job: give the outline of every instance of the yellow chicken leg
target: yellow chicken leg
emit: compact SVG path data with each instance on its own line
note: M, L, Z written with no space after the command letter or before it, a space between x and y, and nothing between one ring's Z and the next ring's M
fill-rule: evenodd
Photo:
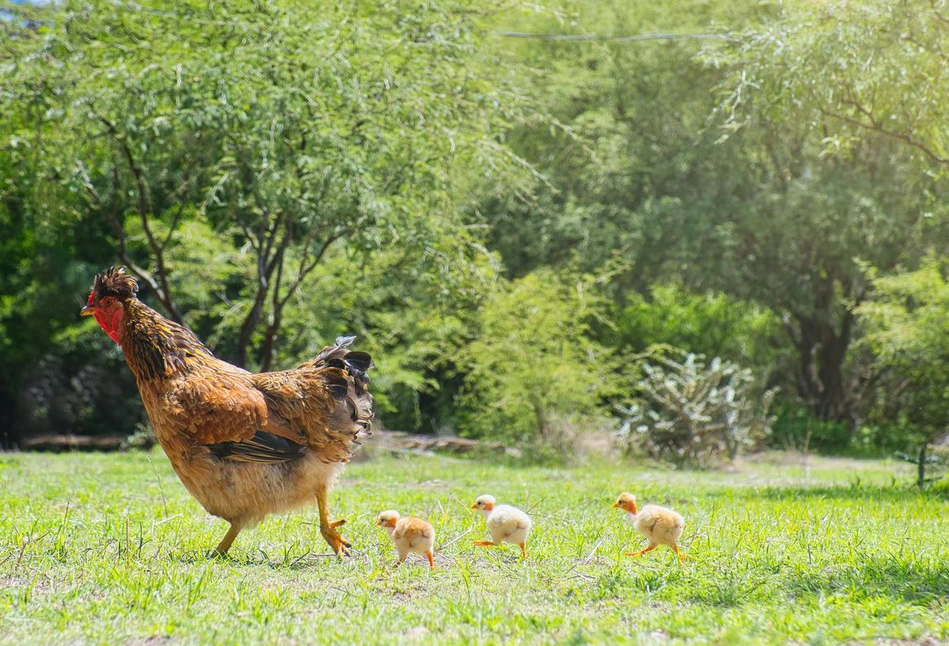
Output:
M525 559L527 558L526 547L526 543L522 542L519 545L522 551L522 558Z
M694 558L683 552L681 552L677 544L673 543L672 548L676 554L680 561L680 562L685 563L688 558Z
M320 487L317 491L317 496L318 508L320 519L320 528L321 534L326 541L338 556L348 556L351 545L348 541L343 538L336 528L345 524L345 520L329 521L328 496L328 492L326 487Z
M639 556L656 549L658 546L654 544L650 544L650 545L643 549L637 552L629 553L625 554L628 556Z
M430 551L425 554L430 565L430 570L434 570L433 552Z
M482 540L477 540L472 542L474 546L483 547L494 547L499 545L492 541Z
M241 530L241 526L235 523L231 523L230 527L225 536L215 549L215 553L220 556L225 556L230 548L234 540Z

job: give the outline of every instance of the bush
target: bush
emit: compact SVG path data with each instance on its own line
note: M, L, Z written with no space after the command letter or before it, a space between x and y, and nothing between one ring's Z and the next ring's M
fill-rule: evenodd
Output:
M648 295L628 294L625 306L615 314L616 329L612 334L615 344L628 347L637 352L643 351L650 346L664 344L669 346L688 349L694 352L736 361L747 367L764 368L774 365L779 353L772 341L780 332L780 320L773 312L753 303L732 298L717 292L695 293L674 284L658 284L650 287Z
M461 408L468 412L462 431L468 435L495 438L537 447L562 456L569 452L571 439L580 425L587 426L597 415L604 399L614 391L614 372L609 353L590 338L589 321L601 314L602 301L589 292L589 282L582 279L569 280L545 270L536 272L510 283L504 283L487 298L478 316L479 336L462 351L459 363L467 368Z
M732 461L742 448L756 444L768 434L773 419L768 415L776 390L767 390L762 394L751 371L717 357L707 364L702 355L673 351L671 356L655 356L643 365L644 378L639 387L639 401L621 411L627 416L618 434L630 450L641 449L653 457L670 459L680 465L689 464L704 466L724 455ZM680 362L673 357L677 354L683 357Z
M778 406L768 443L772 448L804 451L813 450L820 453L839 454L851 450L854 434L850 422L838 422L821 420L812 415L805 406L785 403Z

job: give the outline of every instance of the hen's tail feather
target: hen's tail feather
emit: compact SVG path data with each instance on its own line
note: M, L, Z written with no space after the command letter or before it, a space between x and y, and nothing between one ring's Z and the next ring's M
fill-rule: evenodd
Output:
M367 372L375 366L369 353L348 350L356 336L337 337L335 345L326 347L313 359L308 363L314 367L331 368L323 373L329 392L344 408L347 420L352 424L352 451L362 445L364 439L371 435L372 406L373 400L368 390L369 380Z

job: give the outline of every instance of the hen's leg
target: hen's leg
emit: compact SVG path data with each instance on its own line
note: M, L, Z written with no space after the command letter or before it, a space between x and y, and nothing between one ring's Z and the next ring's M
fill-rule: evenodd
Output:
M317 498L320 521L320 530L323 537L337 555L348 555L351 544L342 537L336 528L345 524L345 520L329 521L328 496L328 487L322 486L317 489Z
M222 556L226 555L234 540L241 530L241 525L232 522L228 531L225 536L215 549L216 554Z
M657 545L651 544L645 548L637 552L631 553L627 553L627 556L639 556L653 550L657 548Z

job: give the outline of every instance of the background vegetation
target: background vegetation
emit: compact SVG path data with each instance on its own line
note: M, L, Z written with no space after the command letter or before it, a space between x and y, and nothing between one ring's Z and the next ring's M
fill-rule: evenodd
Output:
M752 376L747 393L775 392L771 432L756 427L754 442L852 453L911 452L941 436L949 370L946 342L947 169L945 48L949 11L944 1L772 2L556 2L543 6L498 0L402 2L94 2L9 3L0 15L0 374L0 427L6 447L43 432L131 433L144 419L119 350L77 313L96 270L121 262L141 278L143 298L170 317L187 323L221 356L257 371L293 365L341 333L355 333L375 358L380 424L393 429L489 436L561 454L585 431L620 428L630 407L646 405L641 369L657 347L700 355Z

